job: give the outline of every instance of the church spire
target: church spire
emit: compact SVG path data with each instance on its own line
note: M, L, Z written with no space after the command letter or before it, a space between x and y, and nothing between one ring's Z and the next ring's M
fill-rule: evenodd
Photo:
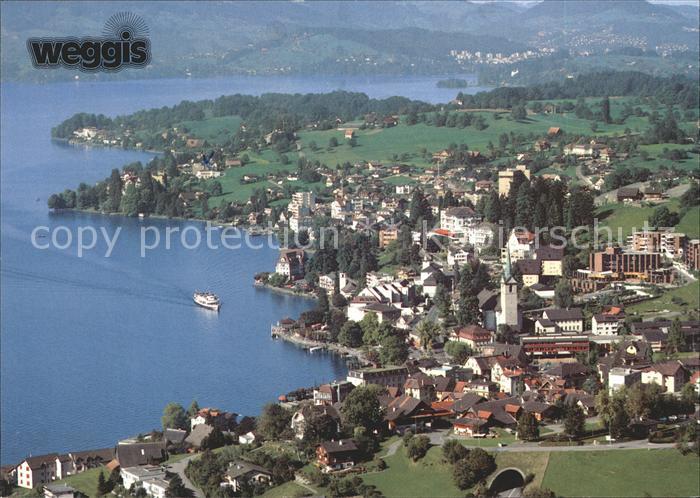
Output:
M506 245L506 262L503 273L503 279L504 281L508 281L512 277L512 273L511 260L509 248Z

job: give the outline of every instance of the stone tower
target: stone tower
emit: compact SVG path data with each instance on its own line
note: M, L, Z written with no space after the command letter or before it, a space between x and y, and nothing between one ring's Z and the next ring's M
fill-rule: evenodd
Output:
M521 317L518 305L518 283L512 275L510 254L508 250L506 257L506 263L501 280L500 289L499 305L500 309L497 314L497 325L508 325L517 330L521 330Z

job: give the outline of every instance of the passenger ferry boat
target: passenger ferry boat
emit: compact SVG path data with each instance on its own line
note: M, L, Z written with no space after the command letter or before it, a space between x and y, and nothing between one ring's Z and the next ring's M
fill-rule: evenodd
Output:
M220 308L221 304L220 298L216 295L210 292L205 292L195 291L193 295L193 299L196 304L205 308L218 312Z

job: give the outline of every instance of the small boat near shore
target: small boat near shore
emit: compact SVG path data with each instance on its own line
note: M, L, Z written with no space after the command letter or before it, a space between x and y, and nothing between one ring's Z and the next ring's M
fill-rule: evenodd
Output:
M195 291L193 295L193 299L196 304L207 309L213 310L218 312L220 308L221 304L221 300L216 294L209 292L205 292Z

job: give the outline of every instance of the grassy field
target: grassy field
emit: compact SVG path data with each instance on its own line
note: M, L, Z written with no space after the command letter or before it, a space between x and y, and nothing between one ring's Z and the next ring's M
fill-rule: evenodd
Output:
M628 313L641 314L646 314L656 312L661 312L667 310L671 312L679 312L685 315L690 314L691 311L696 310L700 307L700 281L695 281L685 286L665 292L659 297L630 306L627 309Z
M210 207L217 207L223 199L229 202L246 202L255 190L267 188L276 185L269 182L264 176L270 172L287 171L292 172L296 170L296 164L297 156L288 153L291 163L286 165L280 163L277 154L270 150L265 150L259 155L248 153L251 162L242 167L230 168L226 171L224 175L216 180L220 182L222 186L223 194L219 196L211 197L209 201ZM256 175L261 178L257 182L248 184L241 184L240 181L246 175Z
M182 122L177 126L186 128L190 134L197 138L205 139L212 144L216 144L220 145L231 139L239 129L242 119L237 116L224 116L222 117L211 117L201 121L186 121Z
M309 495L309 490L305 488L293 481L291 481L282 485L271 488L261 496L265 498L295 498Z
M666 202L655 205L634 206L618 203L604 205L598 208L596 215L600 225L613 228L613 238L623 244L625 243L625 238L635 230L642 230L645 222L649 219L657 207L666 206L671 211L679 212L679 199L672 199ZM691 238L697 238L700 234L700 207L695 207L688 210L675 228L675 232L684 233Z
M306 131L299 135L307 156L329 164L341 163L347 161L353 163L363 160L390 161L393 155L408 154L410 162L420 166L430 164L430 158L424 158L421 153L422 148L432 152L446 148L451 144L467 144L470 149L485 152L489 143L498 144L499 136L504 133L535 134L545 135L549 127L555 126L573 134L591 134L590 121L578 118L572 113L548 115L541 114L533 115L522 121L514 121L508 113L476 112L472 114L483 116L488 126L485 130L479 130L472 126L462 129L458 128L438 127L421 124L410 126L400 123L396 128L357 130L356 134L357 146L351 147L343 137L344 132L340 130ZM626 128L644 130L648 125L646 118L630 117L625 125L600 124L595 134L602 135L622 134ZM329 150L326 146L332 136L338 140L339 146ZM319 148L314 151L308 146L313 140Z
M697 456L691 455L683 456L676 450L625 450L614 451L551 452L542 485L551 489L559 496L614 496L618 497L635 496L697 496L700 492L700 461Z
M689 238L696 238L700 237L700 207L695 207L690 209L689 209L681 219L679 223L675 228L677 232L685 233Z
M106 479L109 478L109 470L103 467L98 467L66 478L58 482L68 485L89 496L95 496L97 492L97 487L99 475L103 471Z
M621 244L626 244L626 237L636 230L642 230L645 223L653 213L654 209L658 206L647 206L643 207L620 204L610 204L600 207L597 211L596 216L599 222L600 226L613 228L612 236L614 241ZM601 233L601 239L604 234Z
M405 449L402 445L393 456L384 458L389 468L380 472L362 475L364 482L376 486L386 497L448 497L463 496L464 492L460 491L453 483L450 466L443 463L441 447L432 447L424 458L414 463L406 455Z

